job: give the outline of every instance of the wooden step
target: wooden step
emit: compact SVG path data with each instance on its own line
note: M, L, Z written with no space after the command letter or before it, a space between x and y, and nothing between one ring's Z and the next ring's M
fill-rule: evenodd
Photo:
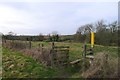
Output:
M82 59L78 59L76 60L69 63L71 64L75 64L79 63Z
M94 59L94 56L90 55L87 55L86 58L90 59Z

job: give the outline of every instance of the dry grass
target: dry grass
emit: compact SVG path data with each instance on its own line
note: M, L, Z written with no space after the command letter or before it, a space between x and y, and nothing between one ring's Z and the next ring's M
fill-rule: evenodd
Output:
M7 41L3 43L3 46L10 49L19 50L24 49L29 47L29 43L20 41L13 41L7 40Z
M117 72L118 74L117 70L118 66L118 62L117 58L114 58L109 54L105 52L100 52L101 51L102 51L104 47L99 47L98 45L98 49L96 46L96 52L98 51L99 52L101 53L96 53L94 61L93 61L91 65L82 75L83 77L88 78L99 78L110 77L108 78L112 77L111 78L117 77ZM36 60L48 66L51 66L51 47L50 49L48 45L47 48L32 48L30 49L25 46L29 46L28 45L22 42L14 42L12 43L11 41L7 41L4 45L6 45L4 46L14 50L18 50L23 52L27 55L32 57ZM70 59L72 60L82 57L80 56L82 52L82 48L80 44L69 44L70 46ZM111 53L113 52L114 54L114 50L111 50L107 48L104 49L108 50L106 49L110 50L110 54ZM65 44L61 43L58 43L59 44L56 44L60 46ZM108 55L108 59L107 57ZM68 43L67 44L68 46ZM101 50L98 50L99 49Z
M51 64L50 55L50 50L52 49L46 48L48 49L43 48L45 49L39 49L35 48L37 49L26 49L22 50L26 55L34 57L32 58L35 59L35 60L40 62L48 66L52 65Z
M107 53L101 52L102 53L97 53L97 56L96 54L95 58L92 63L88 70L83 73L82 76L86 78L115 78L119 75L117 74L118 72L117 73L118 66L118 61L115 57L114 59L109 55Z
M4 44L3 42L3 46L13 50L18 51L18 50L22 52L25 52L23 53L29 56L34 57L32 58L38 61L47 65L50 65L51 64L50 59L50 54L51 48L47 47L49 48L31 48L30 50L29 46L30 48L29 42L17 41L13 41L7 40Z
M60 54L63 52L57 52L56 54L55 50L53 53L52 47L47 47L49 46L45 47L33 48L32 45L30 49L30 45L29 42L21 41L9 41L7 40L5 44L4 42L4 46L8 48L13 50L18 51L25 52L23 53L34 58L32 59L36 59L35 60L40 62L48 66L51 66L52 64L53 61L54 63L53 59L54 55L53 56L54 53L58 56L57 59L60 57L64 57L65 55Z

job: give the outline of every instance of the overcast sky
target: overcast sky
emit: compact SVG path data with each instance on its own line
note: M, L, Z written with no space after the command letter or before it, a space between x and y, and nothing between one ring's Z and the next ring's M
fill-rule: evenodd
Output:
M0 32L4 33L5 34L9 32L10 31L14 32L17 34L21 34L21 35L25 34L29 34L36 35L40 33L44 34L48 34L52 32L52 31L56 31L60 34L74 34L79 26L89 23L93 23L97 21L102 19L106 21L108 23L112 22L118 19L118 3L116 2L1 2L0 5Z

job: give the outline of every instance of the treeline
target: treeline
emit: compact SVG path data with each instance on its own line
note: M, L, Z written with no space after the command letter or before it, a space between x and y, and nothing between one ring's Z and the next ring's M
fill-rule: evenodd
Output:
M118 37L119 27L117 23L117 21L115 21L109 24L107 24L102 20L99 21L93 24L86 24L81 26L77 29L76 34L70 35L60 35L56 32L54 32L51 34L46 35L46 36L41 34L36 36L26 36L22 35L24 36L20 35L22 36L13 35L12 31L11 33L10 31L8 35L3 35L3 38L9 40L17 40L32 41L44 41L53 42L51 41L60 42L64 41L75 42L80 42L84 43L85 42L90 43L91 37L91 32L95 32L95 44L104 45L110 46L111 45L118 45L118 41L119 41Z
M110 46L111 45L118 45L118 41L119 41L118 37L119 27L117 23L117 21L115 21L109 24L107 24L102 20L98 21L97 23L93 24L87 24L79 27L75 35L74 36L76 41L80 42L84 42L85 41L89 43L90 43L90 36L91 32L95 32L95 44L104 45Z
M15 40L28 41L40 41L53 42L53 41L56 42L68 41L73 40L73 36L72 38L73 35L60 35L56 32L50 33L52 34L44 35L41 34L36 36L32 36L28 35L30 36L22 35L19 36L13 33L14 32L9 32L7 35L3 35L3 39L10 40Z
M50 35L49 33L49 35L45 35L31 36L27 36L23 35L19 36L15 35L3 35L3 39L10 40L15 40L28 41L40 41L53 42L53 41L56 42L68 41L73 40L72 35L64 35L60 36L59 34Z
M23 35L19 36L13 35L3 35L3 39L10 40L16 40L29 41L41 41L45 40L44 36L43 35L35 36L27 36Z

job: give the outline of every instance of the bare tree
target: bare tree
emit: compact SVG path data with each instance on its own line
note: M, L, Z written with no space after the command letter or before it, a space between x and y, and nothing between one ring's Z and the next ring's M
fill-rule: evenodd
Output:
M114 22L110 24L110 28L112 33L117 31L118 29L117 21Z
M9 34L7 35L13 36L15 33L11 31L7 33Z
M96 28L96 32L101 32L105 31L107 26L106 25L104 22L104 20L101 20L99 21L95 24Z
M81 40L84 41L82 40L90 42L90 35L92 30L93 32L94 28L93 24L87 24L85 25L81 25L83 26L79 27L76 33L76 38L79 40Z

